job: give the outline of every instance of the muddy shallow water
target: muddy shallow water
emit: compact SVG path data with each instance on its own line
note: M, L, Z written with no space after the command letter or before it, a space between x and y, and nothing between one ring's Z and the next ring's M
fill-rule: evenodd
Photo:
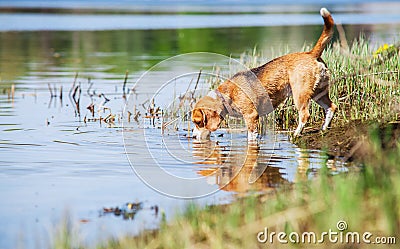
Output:
M289 142L287 134L274 132L268 133L259 145L247 145L246 134L238 130L223 129L214 134L210 142L200 143L188 138L189 123L182 121L178 127L162 134L159 126L153 124L143 111L138 118L142 125L136 125L132 115L132 127L123 123L127 118L124 108L130 96L122 94L125 71L129 71L125 92L130 91L144 71L170 56L188 52L207 51L240 57L240 53L257 45L266 58L282 47L281 42L287 40L290 50L298 50L306 42L311 43L319 36L320 26L299 27L285 26L261 28L187 29L112 31L82 31L0 32L0 64L1 72L0 105L0 197L2 201L0 208L0 248L13 248L17 245L30 248L42 248L52 241L57 227L66 216L72 220L73 228L84 242L91 243L112 236L122 236L157 227L163 215L170 219L191 201L204 205L209 204L228 203L237 197L252 191L265 191L314 176L326 157L321 151L301 149ZM349 26L349 37L357 37L361 27L374 40L386 39L394 33L394 26ZM127 216L104 212L112 208L124 209L126 203L142 203L139 212ZM328 161L333 173L347 170L340 161ZM214 67L216 63L208 61L198 61L192 72L199 72L199 68ZM250 179L258 179L254 184L249 184ZM163 70L178 70L178 68L164 68ZM167 175L176 178L169 182ZM185 184L194 180L196 185ZM186 179L186 183L176 179Z

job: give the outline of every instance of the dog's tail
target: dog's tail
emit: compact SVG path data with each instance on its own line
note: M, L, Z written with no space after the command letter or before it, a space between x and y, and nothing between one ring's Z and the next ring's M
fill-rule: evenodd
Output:
M327 44L328 44L332 37L334 32L334 21L329 11L325 8L321 8L320 13L324 20L324 28L321 35L313 49L310 51L310 55L311 54L317 58L319 58L321 55Z

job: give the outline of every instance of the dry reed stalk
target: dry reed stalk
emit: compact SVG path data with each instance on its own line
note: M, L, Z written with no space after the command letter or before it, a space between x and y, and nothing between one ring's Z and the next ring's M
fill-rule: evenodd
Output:
M128 70L126 70L125 75L124 81L123 84L123 96L126 96L126 92L125 91L128 78L128 74L129 74Z

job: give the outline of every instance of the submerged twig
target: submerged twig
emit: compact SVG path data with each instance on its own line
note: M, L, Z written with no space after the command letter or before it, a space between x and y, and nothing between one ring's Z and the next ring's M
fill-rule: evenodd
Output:
M88 82L89 86L87 90L87 92L88 96L92 98L94 96L92 95L96 95L94 93L90 93L90 91L94 83L92 81L91 83L91 78L88 78Z
M202 69L200 69L196 82L195 87L192 94L192 98L194 98L194 95L197 89L200 79L202 71Z
M78 76L78 72L76 72L73 83L69 91L69 95L70 97L72 92L75 88L76 83Z
M126 96L126 92L125 91L128 78L128 74L129 74L128 70L126 70L125 76L123 84L123 96Z
M76 110L79 116L80 114L80 103L81 89L80 84L76 86L73 91L72 98L75 104Z
M103 105L110 101L111 100L107 98L104 93L101 93L100 96L104 98L104 100Z
M107 115L103 120L105 123L110 124L108 125L114 124L115 120L115 115L111 113Z
M99 96L99 97L103 97L103 101L99 104L98 108L98 112L102 111L105 112L107 110L109 110L111 114L111 109L105 106L106 103L110 101L111 100L107 98L104 94L105 93L101 93Z
M63 96L63 86L61 85L60 89L60 93L59 97L62 102Z
M131 119L132 113L130 111L127 111L127 118L129 124Z
M88 107L87 105L87 109L91 112L93 118L94 116L94 105L92 102Z
M53 94L53 89L51 87L49 83L48 84L48 88L50 93L50 97L53 98L58 96L54 93Z
M141 115L140 111L137 111L135 115L134 114L134 119L138 124L139 122L139 118Z

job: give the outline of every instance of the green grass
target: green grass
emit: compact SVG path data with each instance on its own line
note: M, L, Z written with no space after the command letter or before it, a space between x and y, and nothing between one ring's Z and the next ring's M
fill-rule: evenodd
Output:
M334 121L331 125L341 125L351 120L358 119L363 121L368 120L391 121L400 119L400 89L399 84L400 80L399 65L399 45L383 45L379 48L371 48L368 42L362 37L357 40L355 40L350 48L342 48L338 42L336 42L326 49L322 56L328 67L331 73L330 94L332 101L338 105L338 109ZM294 128L297 124L297 111L294 106L292 98L289 98L286 103L275 110L275 115L271 115L271 122L276 122L277 128L285 130ZM254 50L248 54L244 54L241 58L241 62L249 67L254 67L266 62L260 54ZM324 116L324 110L312 101L310 108L310 114L309 125L319 125L323 122ZM287 49L281 53L277 53L273 57L279 56L288 53ZM305 47L304 51L310 50L310 47Z

